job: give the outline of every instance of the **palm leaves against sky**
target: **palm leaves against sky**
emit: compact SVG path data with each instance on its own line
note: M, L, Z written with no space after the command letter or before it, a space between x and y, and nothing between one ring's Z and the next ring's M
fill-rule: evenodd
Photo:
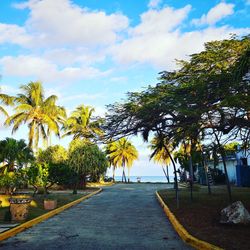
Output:
M76 110L72 112L70 116L66 121L63 127L63 130L67 132L62 136L71 135L73 135L73 139L77 139L79 138L83 139L88 140L88 141L97 139L101 136L102 136L103 132L100 127L100 125L102 121L101 119L93 119L92 115L95 109L89 106L88 106L81 105L76 108Z
M6 120L6 125L13 125L12 134L19 128L21 124L26 123L28 124L29 132L29 147L37 148L40 137L41 135L44 140L47 140L49 132L52 132L59 136L59 130L60 132L59 124L61 120L63 120L66 115L64 108L56 105L57 96L52 95L45 99L43 85L39 82L31 82L26 85L22 85L20 88L22 93L17 95L15 99L16 104L15 113Z
M9 105L13 105L13 100L14 98L8 95L1 93L0 94L0 99L1 103L8 106ZM6 110L5 110L3 106L0 106L0 112L4 114L6 116L8 116L8 114Z
M169 165L171 161L169 153L171 151L171 147L167 141L168 140L158 137L154 137L151 142L150 149L153 151L151 155L150 154L150 159L153 159L154 161L163 165L162 167L163 171L169 182L169 180L168 165ZM168 152L166 149L167 147L169 150ZM165 171L164 167L165 165L166 169Z
M109 157L112 161L115 166L119 167L123 167L123 177L125 178L125 182L126 182L126 178L124 170L126 166L128 169L128 182L129 180L129 172L130 168L135 160L138 159L138 152L137 150L131 142L124 138L121 138L121 139L112 143L111 144L109 148L110 154L109 152Z

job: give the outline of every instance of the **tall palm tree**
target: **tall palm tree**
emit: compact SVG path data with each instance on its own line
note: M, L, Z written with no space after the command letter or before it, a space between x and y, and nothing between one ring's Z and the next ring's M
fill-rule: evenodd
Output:
M13 102L14 98L6 94L0 93L0 102L5 105L10 106L8 105L13 105ZM8 116L8 114L4 107L2 106L0 106L0 112L6 116ZM1 88L0 90L1 92Z
M107 156L107 159L111 168L112 165L113 169L113 174L112 179L113 177L113 182L115 182L115 171L117 167L116 162L115 163L114 158L113 158L109 155L113 152L110 150L114 147L114 143L116 142L112 142L112 141L108 143L105 148L105 152Z
M47 98L44 97L44 90L41 82L31 82L26 85L22 85L20 88L22 93L17 95L15 99L16 106L15 109L15 113L6 120L5 125L13 125L12 133L16 132L19 128L21 124L28 124L29 132L29 146L35 149L37 149L41 135L45 142L48 137L48 132L52 132L59 136L60 127L59 126L59 121L65 117L66 113L63 107L56 106L57 96L52 95Z
M76 108L76 110L72 112L68 119L66 120L64 124L63 129L66 133L62 136L73 135L73 140L81 138L88 141L95 140L101 137L103 133L102 128L101 130L100 126L103 120L99 118L95 119L93 117L94 108L93 108L89 106L81 105Z
M132 145L132 143L125 138L121 138L121 139L112 143L109 149L110 151L109 156L112 160L112 162L118 167L123 167L122 182L124 177L124 179L126 183L125 167L129 168L128 169L128 181L129 183L130 175L130 168L135 160L138 159L138 152L134 145Z
M171 161L169 154L169 151L166 151L166 148L170 148L169 143L168 143L165 138L163 143L164 143L165 147L160 143L159 142L160 138L158 137L154 137L151 142L150 149L153 151L151 155L150 154L150 159L152 159L156 162L160 164L162 164L162 168L165 175L168 181L168 183L170 182L169 175L169 171L168 167ZM164 167L165 165L165 169Z

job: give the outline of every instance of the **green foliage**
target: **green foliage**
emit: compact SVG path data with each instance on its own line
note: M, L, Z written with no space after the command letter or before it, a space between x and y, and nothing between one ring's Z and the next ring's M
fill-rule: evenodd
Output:
M10 96L6 94L0 93L0 102L5 105L8 106L12 106L13 104L14 97ZM8 117L8 113L7 112L3 106L0 106L0 112L6 116Z
M102 124L103 120L99 118L94 118L93 116L94 108L87 106L82 105L77 107L75 111L72 112L70 116L65 122L63 128L65 132L64 136L73 135L73 139L83 139L87 141L94 141L100 138L103 134L103 132L100 126Z
M156 136L152 139L150 147L150 149L153 151L150 157L150 159L153 159L154 161L163 165L169 165L171 161L169 153L173 151L173 148L166 139L166 138L163 139L163 143L161 140L162 139ZM166 148L169 150L168 152L166 149Z
M249 94L250 90L249 77L247 76L250 66L249 54L250 52L250 38L246 37L239 39L233 37L232 39L220 41L215 41L205 44L205 50L200 53L191 55L189 61L179 61L180 69L176 71L170 72L165 71L160 73L160 83L153 87L150 86L145 90L141 92L129 93L128 98L124 103L117 103L109 106L109 113L107 116L107 124L105 125L109 138L113 138L133 134L142 134L143 138L147 141L150 132L156 132L163 135L178 144L184 139L195 140L197 141L212 132L219 132L229 136L241 134L247 138L247 133L243 133L244 130L249 130L250 124L249 115L250 105Z
M71 186L78 181L78 177L76 173L67 165L69 164L61 163L59 164L51 164L49 167L49 179L51 183L55 183L59 185L67 186Z
M25 184L25 182L22 168L34 159L33 153L31 149L27 146L24 140L16 140L12 138L7 138L4 140L0 141L0 160L1 164L0 171L1 169L0 176L0 187L4 189L5 193L14 194L15 190Z
M12 138L7 138L4 140L0 141L0 162L3 162L2 173L7 167L7 171L13 171L19 168L33 160L34 158L32 150L28 147L24 140L16 140Z
M238 145L239 147L239 142L232 142L230 143L229 143L225 145L224 146L225 153L229 155L235 154L237 150Z
M39 149L37 158L38 162L45 162L49 164L57 164L64 163L67 161L68 155L67 150L63 147L59 145L54 145L56 146L50 146L44 150L40 150Z
M49 164L43 162L39 163L38 162L34 162L31 166L26 169L26 176L28 180L28 183L34 187L34 193L36 193L39 187L42 187L44 189L44 193L47 194L47 191L48 189L53 183L50 182L49 173Z
M131 167L133 163L134 160L138 159L138 152L132 143L125 138L122 138L116 141L111 144L110 145L108 149L109 151L109 157L116 166L120 167L124 166Z
M1 174L0 177L0 188L2 188L4 190L5 194L10 194L12 195L16 190L18 188L22 187L26 182L26 181L24 177L23 171L19 170L20 171L12 172L6 172Z
M69 158L68 163L70 167L80 178L83 182L83 185L86 185L86 178L88 175L93 179L99 179L100 176L105 173L108 166L107 160L104 153L99 149L97 145L85 143L80 144L79 142L78 146L74 147L74 149L71 148L71 150L69 154Z

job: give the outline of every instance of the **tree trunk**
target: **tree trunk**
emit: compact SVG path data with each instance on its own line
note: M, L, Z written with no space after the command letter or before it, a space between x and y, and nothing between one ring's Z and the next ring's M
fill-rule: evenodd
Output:
M168 185L170 183L169 178L168 171L168 167L166 165L167 173L166 172L163 166L162 167L163 171L166 178L168 182Z
M123 175L125 183L127 183L125 172L125 169L123 165ZM123 181L123 178L122 179Z
M113 182L115 182L115 166L113 166Z
M227 168L226 164L225 153L223 148L221 144L220 143L218 136L214 130L214 133L216 140L218 144L219 150L220 150L223 163L224 170L225 174L226 180L227 189L230 203L232 202L232 199L231 188L228 176Z
M206 160L204 154L203 156L203 151L202 154L202 162L203 168L205 172L206 180L208 188L208 194L211 195L211 188L208 176L208 168Z
M192 158L191 153L190 151L189 160L189 173L190 189L190 200L193 201L193 169Z
M167 172L167 176L168 184L170 183L169 170L169 166L167 164L166 168Z
M130 181L130 168L128 166L128 184Z
M177 174L176 165L174 160L168 149L165 145L163 145L167 153L168 154L173 165L174 171L174 177L175 175L174 180L175 191L176 203L178 209L179 207L179 194L178 185Z

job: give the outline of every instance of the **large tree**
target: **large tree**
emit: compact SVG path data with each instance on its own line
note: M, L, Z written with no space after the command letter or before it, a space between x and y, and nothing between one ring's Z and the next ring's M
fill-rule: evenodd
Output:
M48 138L48 135L52 132L59 136L60 128L59 123L66 117L66 113L64 108L56 105L57 97L58 96L52 95L46 98L45 98L44 94L44 90L41 82L31 82L26 85L22 85L20 88L22 93L18 94L15 100L16 105L15 109L15 113L6 120L6 125L13 125L12 133L19 129L20 125L24 123L28 125L29 131L29 146L35 149L37 148L41 135L45 142Z
M210 42L205 44L205 50L199 53L191 55L189 61L179 61L179 69L172 72L165 71L160 73L159 83L154 87L149 86L147 89L141 92L129 93L128 98L124 103L117 103L109 106L109 113L106 118L108 122L106 126L108 138L118 138L122 136L141 134L145 140L148 140L150 133L158 133L176 146L184 141L191 141L193 146L202 139L213 139L221 150L222 159L225 159L220 139L220 133L227 137L227 141L231 140L240 135L244 135L246 146L249 139L249 133L250 121L249 117L250 103L249 95L250 91L250 79L249 75L250 63L249 57L250 51L250 41L249 36L238 39L234 37L228 40L216 41ZM231 201L230 184L227 180L228 193ZM224 169L227 176L226 164L224 164Z
M104 153L99 149L97 145L87 142L81 141L79 140L76 146L75 143L71 144L71 148L70 148L68 160L68 164L73 171L78 175L79 179L79 183L76 183L75 190L76 192L77 186L78 186L86 188L87 177L90 177L92 179L97 180L100 176L106 172L108 165L106 157Z

